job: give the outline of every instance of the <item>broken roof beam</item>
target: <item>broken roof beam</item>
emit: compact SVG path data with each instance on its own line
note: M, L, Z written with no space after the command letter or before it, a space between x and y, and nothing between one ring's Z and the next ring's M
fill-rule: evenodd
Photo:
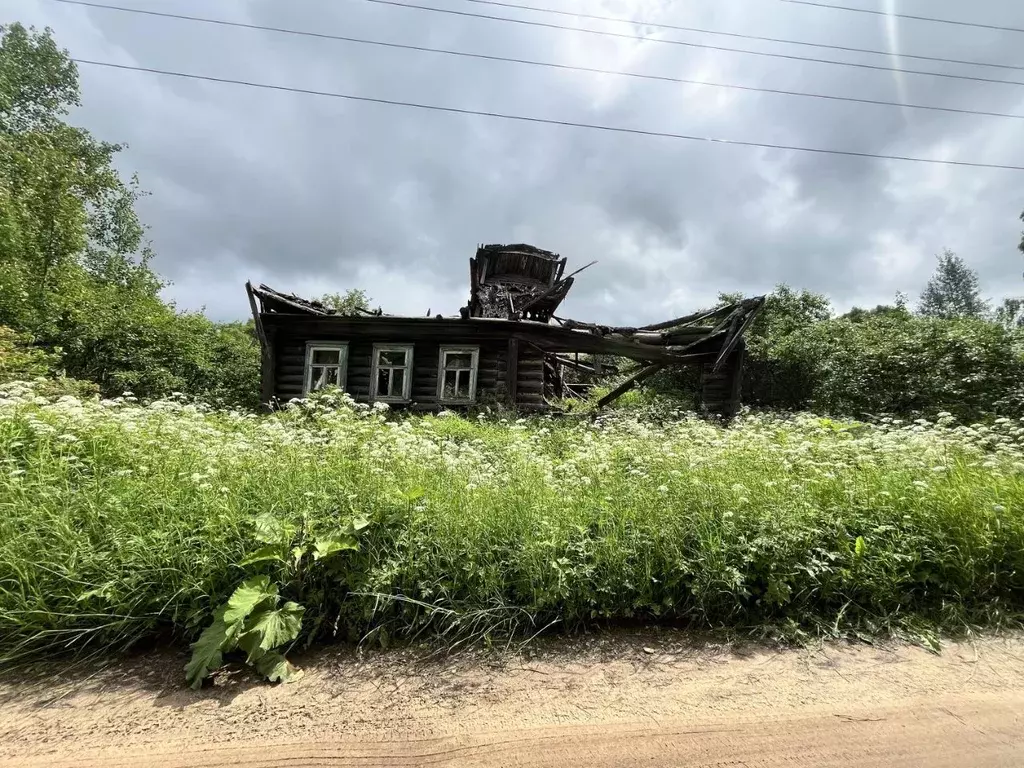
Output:
M702 321L741 309L747 310L760 308L764 302L764 297L760 296L722 305L710 310L704 310L667 321L641 327L637 330L648 331L666 330L692 325Z
M274 304L282 305L299 311L303 313L321 316L326 316L330 314L319 302L310 302L292 294L284 294L261 283L258 289L252 289L254 294L259 297L264 312L268 311L280 311L273 308Z
M761 301L749 311L736 328L730 332L731 335L724 343L721 351L713 366L713 373L717 373L725 362L732 351L740 341L748 328L758 316L763 308L764 304L764 300L761 296Z
M659 372L666 367L666 363L657 363L646 367L623 382L620 385L600 399L597 404L597 408L602 408L617 399L635 386Z

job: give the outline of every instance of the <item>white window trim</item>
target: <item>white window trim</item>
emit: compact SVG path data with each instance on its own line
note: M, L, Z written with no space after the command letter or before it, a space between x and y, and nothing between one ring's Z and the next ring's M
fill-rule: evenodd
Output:
M479 361L479 346L444 345L440 347L438 362L438 380L437 399L440 404L471 404L476 402ZM444 390L445 368L445 357L447 353L468 354L472 356L470 372L470 398L445 398L443 394Z
M411 401L411 394L413 374L413 344L373 344L371 367L370 396L371 401L390 403L403 403ZM380 352L400 352L405 352L405 374L403 378L403 390L401 396L382 396L377 394L378 378L378 360Z
M316 351L339 351L339 387L344 390L347 380L348 346L348 342L326 341L308 341L306 344L305 359L303 371L303 397L307 396L311 390L312 384L313 356Z

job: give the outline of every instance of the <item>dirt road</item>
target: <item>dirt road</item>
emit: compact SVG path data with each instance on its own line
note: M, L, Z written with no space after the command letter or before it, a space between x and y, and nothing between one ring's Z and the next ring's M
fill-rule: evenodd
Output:
M118 665L70 671L51 666L0 678L0 766L154 768L318 766L695 766L820 768L828 766L1024 766L1024 637L991 638L945 647L941 655L905 646L827 646L810 650L740 649L697 643L681 632L607 636L552 643L498 661L482 653L436 659L414 651L360 654L333 650L298 660L307 672L301 683L274 687L256 683L243 672L225 675L214 687L195 693L182 688L180 654L149 654Z

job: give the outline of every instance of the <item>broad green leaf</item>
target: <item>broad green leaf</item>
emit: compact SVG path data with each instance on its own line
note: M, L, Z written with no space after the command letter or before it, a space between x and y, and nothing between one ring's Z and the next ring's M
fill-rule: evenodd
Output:
M856 556L861 557L864 553L866 549L866 544L863 536L858 536L855 541L855 552Z
M229 625L243 620L250 615L259 604L265 601L271 601L276 604L278 596L278 587L270 583L267 575L259 575L244 581L234 592L228 601L224 616L224 622Z
M420 487L416 487L402 493L405 499L410 503L417 501L420 498L424 496L426 492L424 488Z
M222 665L222 652L232 639L229 633L229 628L223 619L223 610L219 610L212 623L201 634L197 641L191 645L192 657L185 667L186 681L191 688L197 689L202 685L202 681L215 669Z
M239 565L243 567L261 562L272 561L287 562L281 555L281 550L280 546L268 545L258 550L241 561Z
M239 638L238 645L249 654L250 663L260 658L268 652L295 639L301 630L301 622L304 608L293 602L287 602L281 608L263 609L251 615L246 623L245 630Z
M273 513L265 512L257 516L255 520L255 537L260 541L267 544L284 544L290 542L295 535L296 529L294 525L277 517Z
M282 654L272 652L264 655L255 662L255 667L257 671L271 682L281 682L288 683L296 681L302 677L302 671L293 666Z
M366 528L370 525L370 521L364 517L360 516L356 516L351 522L350 527L353 534L357 534Z
M351 535L336 532L328 536L315 539L313 556L315 560L319 560L324 559L340 551L353 550L358 550L359 546L357 540Z

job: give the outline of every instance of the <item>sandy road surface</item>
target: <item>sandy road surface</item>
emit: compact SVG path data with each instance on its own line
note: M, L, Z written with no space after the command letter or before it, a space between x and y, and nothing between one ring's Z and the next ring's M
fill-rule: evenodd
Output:
M739 649L698 643L680 633L617 634L549 643L499 661L480 653L437 659L412 651L358 654L350 650L324 652L299 660L307 674L299 684L274 687L255 683L243 672L225 675L211 688L194 693L181 687L181 654L150 654L111 666L68 671L53 665L0 678L0 766L92 767L305 766L729 766L734 768L852 766L1024 766L1024 637L992 638L946 647L940 656L905 646L827 646L810 650Z

